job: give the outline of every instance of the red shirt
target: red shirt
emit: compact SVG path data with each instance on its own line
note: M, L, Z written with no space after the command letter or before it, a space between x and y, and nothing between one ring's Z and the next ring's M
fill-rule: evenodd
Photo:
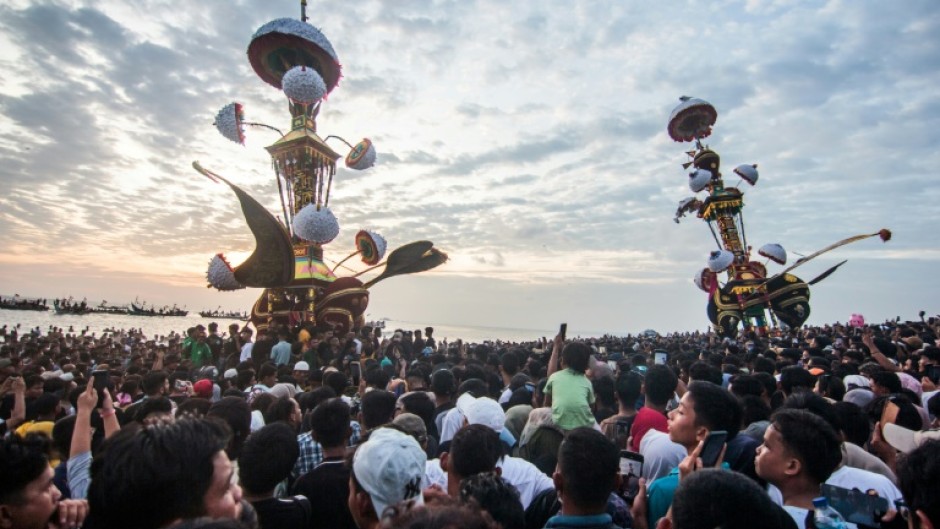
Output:
M668 432L668 422L665 415L650 408L643 406L638 412L634 420L630 433L632 440L630 444L630 451L639 452L640 443L643 437L651 428L663 432Z

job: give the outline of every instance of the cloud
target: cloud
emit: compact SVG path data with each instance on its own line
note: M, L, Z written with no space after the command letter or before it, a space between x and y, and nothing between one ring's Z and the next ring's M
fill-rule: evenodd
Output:
M792 252L808 253L844 237L889 226L897 236L887 245L861 244L833 253L859 262L813 290L823 316L839 310L826 296L864 267L867 281L880 285L902 261L909 271L936 260L940 189L933 174L940 158L931 141L940 123L940 105L933 89L940 81L940 16L930 0L916 0L890 10L836 0L820 4L757 2L706 5L689 1L665 5L607 2L601 4L409 1L360 4L329 2L308 13L338 51L345 77L321 108L317 134L375 141L378 165L362 173L339 167L329 200L341 223L342 233L326 250L328 259L348 254L359 227L378 229L392 246L428 238L452 255L449 264L406 284L435 293L463 292L472 307L486 289L454 287L498 276L500 289L537 302L533 288L590 292L599 302L577 307L599 321L615 311L619 299L594 288L606 282L623 297L644 296L649 306L634 315L640 328L699 328L704 319L701 299L689 280L716 245L706 225L692 216L673 224L676 203L691 194L682 164L690 144L675 144L665 134L666 119L681 94L704 97L717 107L720 117L707 143L720 153L727 185L734 165L759 163L759 185L744 188L747 243L779 242ZM218 250L247 256L255 244L231 191L193 172L194 159L231 179L277 215L282 211L266 147L277 139L271 131L249 127L244 148L220 137L211 125L216 110L232 100L244 103L248 119L287 129L289 125L284 96L255 77L244 54L251 35L266 20L298 14L272 3L123 2L104 0L86 7L75 2L15 2L0 7L0 64L6 73L0 87L0 182L5 190L0 199L0 264L9 284L25 284L23 260L82 262L82 275L133 268L146 284L189 283L201 297L205 261ZM527 309L499 314L521 327L550 313L535 302ZM49 286L51 296L64 288L56 275ZM679 305L689 321L669 317ZM431 277L446 277L443 291ZM347 147L329 140L343 156ZM910 296L939 294L934 288ZM417 310L403 300L402 312Z

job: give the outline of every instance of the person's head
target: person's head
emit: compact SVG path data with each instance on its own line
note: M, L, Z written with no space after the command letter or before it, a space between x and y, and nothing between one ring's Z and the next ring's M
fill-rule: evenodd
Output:
M803 489L813 489L825 482L840 463L842 458L841 441L835 429L827 422L810 411L799 409L780 409L772 416L770 425L765 432L763 443L758 449L755 461L755 468L758 476L780 488L786 495L786 490L791 484Z
M135 412L134 420L139 423L144 424L152 424L160 422L173 421L172 408L172 402L169 398L163 397L156 397L143 400Z
M61 494L53 482L53 471L47 460L45 443L42 438L31 436L25 440L16 435L0 440L0 516L0 528L45 529L49 524L56 510Z
M558 466L552 477L562 505L562 514L578 512L588 514L605 512L608 498L611 492L619 487L619 451L615 444L599 431L584 426L570 431L562 442L558 454Z
M327 449L345 446L351 434L350 417L350 408L341 398L333 398L320 403L314 408L311 414L311 429L315 440Z
M765 491L745 475L720 469L708 469L696 471L681 481L673 497L671 512L664 529L711 529L719 527L725 529L750 529L757 526L767 529L796 529L796 524L787 512L773 502Z
M788 396L795 392L806 391L811 391L815 385L816 381L814 376L806 370L798 366L789 366L782 370L780 376L780 386L783 392Z
M589 345L579 342L571 342L566 345L562 351L562 359L565 367L579 373L583 373L588 369L592 351Z
M231 436L225 449L230 459L235 460L239 457L243 443L250 433L251 419L251 410L246 400L242 397L231 396L223 398L219 401L211 405L206 415L219 419L228 425Z
M393 421L397 399L393 393L383 390L373 390L362 396L361 403L361 414L363 427L367 430L371 430Z
M697 361L692 364L689 369L689 377L690 381L707 381L719 385L722 383L722 374L720 369L704 361Z
M401 510L382 525L390 529L493 529L513 529L513 526L499 526L484 512L478 508L448 500L435 501L435 503L407 510Z
M352 457L349 488L348 507L357 526L362 529L376 527L389 507L403 508L423 504L422 492L426 461L426 454L414 438L393 428L380 428L371 432L368 440L361 444Z
M337 371L331 371L325 374L322 381L325 386L331 387L338 396L343 395L348 384L348 379L344 373Z
M238 468L240 483L246 493L255 496L269 496L273 494L275 487L289 476L299 455L299 447L296 434L288 425L281 421L266 425L250 435L244 445L238 460Z
M852 443L858 446L864 446L868 443L871 433L871 425L865 412L858 406L849 402L837 402L831 406L837 418L840 432L846 442Z
M272 388L277 382L277 367L270 363L266 363L261 365L258 372L258 378L261 384Z
M883 370L872 373L870 377L872 391L878 396L885 396L901 392L902 386L901 381L897 374Z
M299 427L302 419L301 409L297 401L291 397L284 396L277 399L263 411L263 416L266 424L271 424L277 422L283 422L296 431Z
M664 407L673 396L678 382L678 378L669 367L662 365L654 365L648 368L644 381L644 391L646 400L655 405Z
M445 398L452 398L456 390L456 380L453 373L449 370L445 369L440 369L431 375L431 390L438 399Z
M740 403L730 392L710 382L696 381L691 383L676 408L668 414L668 431L671 441L692 449L712 431L726 431L730 440L740 429L742 417L742 411Z
M471 424L462 428L454 435L448 452L441 453L441 466L448 474L448 493L455 498L459 489L460 480L481 473L494 471L497 463L503 454L502 444L497 433L493 429L481 424Z
M525 526L525 512L522 506L518 490L507 481L495 473L487 473L476 474L461 481L459 491L459 501L487 512L499 525L505 529L521 528Z
M229 432L224 423L210 420L184 419L173 423L123 429L106 441L91 467L92 480L88 492L90 526L114 529L133 526L145 529L162 528L175 520L200 517L219 518L238 518L241 511L241 489L232 479L233 467L224 450Z
M159 396L165 394L169 388L168 375L162 371L152 371L144 376L142 380L142 388L144 392L148 397Z
M940 440L928 440L913 450L905 454L899 458L897 468L898 487L901 491L909 511L909 528L935 528L940 527L940 499Z

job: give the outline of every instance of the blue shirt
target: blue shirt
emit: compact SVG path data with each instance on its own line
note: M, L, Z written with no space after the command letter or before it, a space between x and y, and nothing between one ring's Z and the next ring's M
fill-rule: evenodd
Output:
M287 342L282 340L272 347L270 358L277 366L286 365L290 362L291 354L291 345Z
M557 528L588 529L592 528L603 529L613 529L619 527L614 525L610 514L602 513L603 514L587 515L581 516L557 515L552 517L546 522L545 529Z

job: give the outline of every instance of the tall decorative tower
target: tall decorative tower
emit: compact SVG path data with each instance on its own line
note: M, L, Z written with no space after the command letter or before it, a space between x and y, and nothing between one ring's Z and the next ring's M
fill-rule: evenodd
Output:
M257 328L308 323L328 324L345 331L361 324L368 301L368 287L380 280L391 276L428 270L446 261L447 256L427 241L418 241L404 246L391 253L384 272L365 285L356 277L380 266L386 250L386 240L372 231L360 230L356 236L356 252L331 268L324 262L324 247L339 235L339 222L328 205L340 155L326 143L333 138L351 149L345 159L346 168L365 170L375 164L376 152L371 140L364 139L354 146L338 136L321 137L318 133L316 119L324 99L337 85L341 76L341 66L332 45L320 30L307 23L306 0L301 0L301 20L282 18L266 23L255 32L248 47L248 58L256 74L265 82L282 91L286 97L292 125L287 133L269 125L245 121L243 105L230 102L216 115L215 126L226 138L243 145L245 126L263 127L277 132L281 137L268 147L278 188L283 220L277 219L246 193L220 176L194 163L196 169L212 179L229 185L239 199L248 224L255 236L257 246L254 253L238 267L232 268L221 253L211 259L208 274L209 285L224 291L256 286L265 289L252 308L251 320ZM358 253L369 268L350 277L338 278L334 272L342 262Z

